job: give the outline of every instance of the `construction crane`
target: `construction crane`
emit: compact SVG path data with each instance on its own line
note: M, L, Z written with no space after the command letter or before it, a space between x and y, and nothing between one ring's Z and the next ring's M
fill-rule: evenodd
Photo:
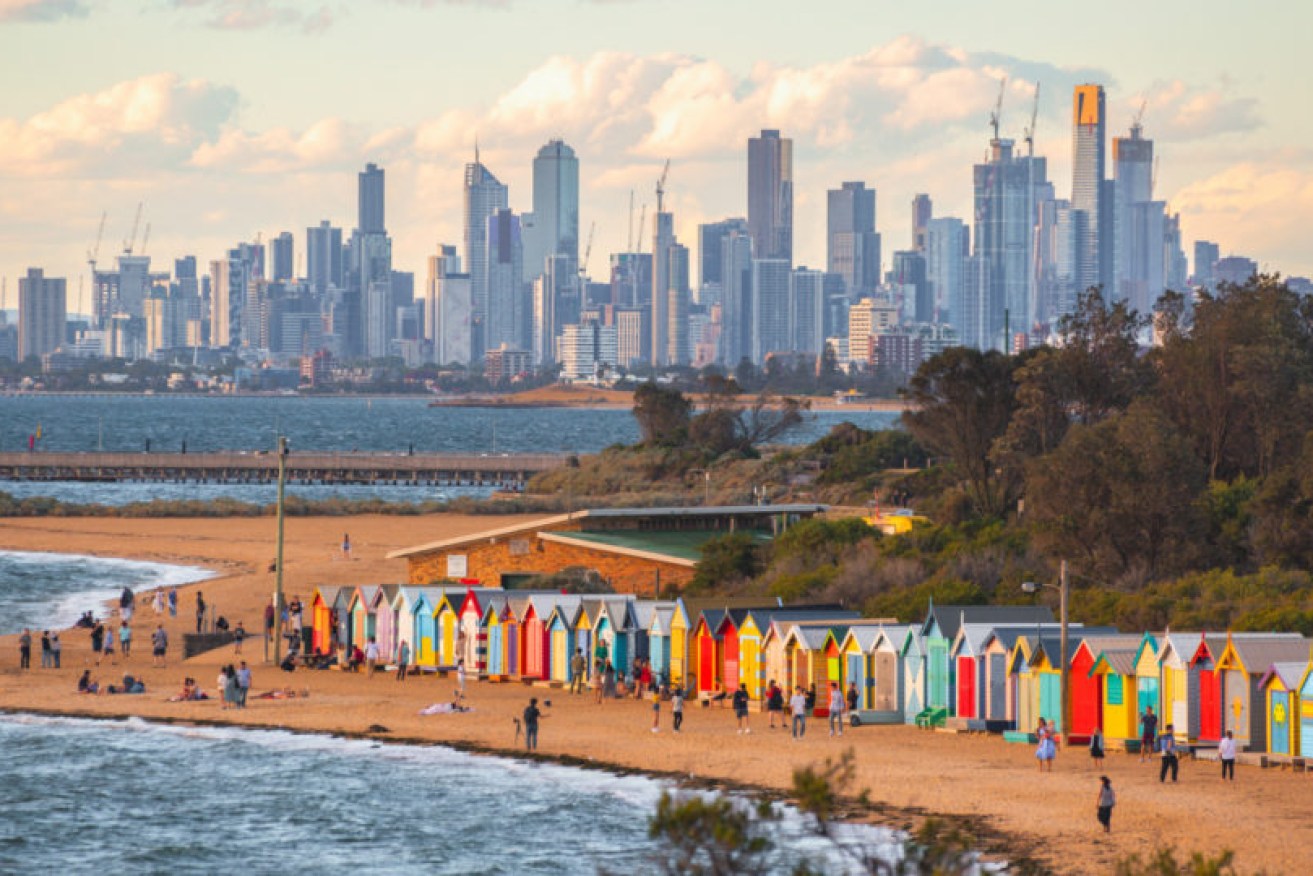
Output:
M132 255L139 228L144 204L143 202L139 202L135 215L130 238L125 242L123 248L126 255Z
M144 256L146 255L147 247L151 231L151 225L148 221L144 231L140 249L140 255Z
M670 167L670 158L665 161L662 173L656 184L656 195L657 205L656 210L658 214L663 212L663 202L665 191L665 185L667 180Z
M993 140L998 142L999 138L1001 116L1001 112L1007 81L1006 75L1000 79L999 92L995 106L990 116L990 124L993 131Z
M633 237L634 227L634 190L631 188L629 195L628 230L628 236L626 252L632 252L634 243Z
M1029 126L1024 130L1024 139L1027 145L1028 157L1033 157L1034 153L1034 144L1037 121L1040 91L1040 84L1038 81L1035 86L1032 113Z
M93 274L97 263L99 250L102 242L104 230L107 218L107 212L102 212L102 216L99 222L97 236L94 245L87 252L87 261Z
M1147 109L1147 99L1143 99L1138 110L1134 115L1131 127L1132 132L1139 132L1142 128L1142 124L1143 118Z
M641 205L637 239L637 246L642 247L643 233L645 227L646 211L646 205L645 203ZM636 251L631 248L631 252Z
M591 223L583 258L579 265L579 276L582 282L587 276L587 266L589 262L594 238L596 224L595 221Z
M631 284L631 304L638 304L638 293L639 259L631 247L629 268ZM645 226L646 210L646 204L641 204L638 231L638 246L642 245L643 230Z

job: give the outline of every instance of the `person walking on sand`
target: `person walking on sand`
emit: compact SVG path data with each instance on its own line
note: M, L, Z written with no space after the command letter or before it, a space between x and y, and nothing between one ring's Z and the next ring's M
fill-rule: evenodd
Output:
M1232 731L1227 730L1223 739L1219 743L1218 753L1221 766L1221 773L1223 781L1229 780L1234 781L1235 775L1236 745Z
M130 657L132 638L132 631L130 625L125 621L121 623L119 634L120 651L126 659Z
M1040 772L1051 772L1056 753L1056 744L1054 730L1043 717L1039 717L1036 733L1038 743L1036 753Z
M672 704L671 708L673 727L673 732L677 733L681 732L684 714L685 697L684 688L681 686L675 688L672 692L671 700Z
M781 729L785 727L785 722L783 714L784 704L784 694L782 688L772 679L769 684L767 691L767 709L769 717L769 729L776 729L777 715Z
M19 638L20 666L20 670L25 670L30 669L32 640L30 629L24 628Z
M1104 759L1104 743L1102 729L1096 726L1091 733L1089 745L1089 751L1092 761L1096 768L1101 767Z
M168 608L170 617L177 617L178 602L177 587L171 587L168 594Z
M351 543L349 533L344 533L342 541L342 556L344 560L351 560Z
M1145 712L1140 715L1141 724L1140 763L1144 763L1147 757L1151 757L1155 749L1157 737L1158 718L1155 714L1152 706L1147 706Z
M575 654L572 656L570 664L571 680L570 691L572 695L582 693L587 673L587 662L583 655L581 648L576 648Z
M114 663L113 659L115 642L113 629L107 626L105 630L102 649L102 653L105 658L110 660L112 665Z
M50 635L48 630L42 632L41 643L41 668L51 668Z
M236 676L238 695L238 707L244 709L246 706L246 701L251 687L252 677L251 671L245 661L241 661L240 666L236 672Z
M233 634L234 638L234 655L241 655L244 641L247 636L247 633L244 628L242 621L238 620Z
M1174 724L1167 724L1158 741L1157 749L1161 757L1160 776L1160 783L1164 783L1167 775L1171 773L1172 783L1177 783L1179 767L1178 749L1174 734Z
M396 681L405 681L407 675L410 656L410 650L407 640L401 640L398 650L398 666L396 676Z
M659 733L660 729L659 725L661 698L661 694L659 690L654 689L652 692L652 705L653 721L651 729L651 733Z
M537 704L537 698L531 698L528 705L523 712L523 722L525 737L526 750L533 751L538 748L538 737L539 721L543 716Z
M829 711L828 721L829 727L829 736L834 737L837 729L837 735L842 737L844 733L844 716L846 704L843 694L837 682L831 681L828 707Z
M738 727L737 731L739 735L750 734L749 719L748 713L749 699L746 689L740 684L732 696L732 705Z
M371 636L368 640L365 651L365 657L367 677L372 677L376 671L380 653L379 647L375 638Z
M164 590L161 588L157 588L154 594L152 606L155 616L159 616L163 613L165 609Z
M1105 775L1100 777L1100 786L1097 799L1097 819L1103 827L1105 833L1110 833L1110 827L1112 810L1116 803L1115 795L1109 777Z
M164 667L168 641L168 636L161 623L152 635L152 652L154 665L158 667Z
M790 700L790 709L792 717L792 739L799 740L805 736L807 709L807 697L801 686L797 686Z
M457 661L456 673L457 685L457 697L463 699L466 695L466 683L467 677L464 658L462 658Z
M206 606L202 592L198 590L196 596L196 633L200 634L203 630L203 624L205 616Z
M105 631L105 627L101 622L97 621L92 629L90 636L91 642L91 647L93 654L96 658L98 666L103 646Z
M58 631L52 635L51 642L52 665L56 669L61 669L62 646Z

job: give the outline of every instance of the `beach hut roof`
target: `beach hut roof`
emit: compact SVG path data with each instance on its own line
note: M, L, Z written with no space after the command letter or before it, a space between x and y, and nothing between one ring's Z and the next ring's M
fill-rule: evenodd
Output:
M1136 657L1138 653L1138 647L1128 649L1110 649L1098 651L1095 655L1094 665L1091 667L1090 674L1093 675L1099 664L1103 663L1107 665L1111 671L1119 675L1130 676L1135 674L1137 662Z
M1038 629L1042 630L1053 625L1041 623L998 623L987 621L983 622L969 622L960 625L953 643L953 652L961 654L980 655L994 634L1008 634L1011 638L1011 642L1015 642L1015 637L1028 632L1034 632ZM1069 624L1069 629L1078 629L1080 624Z
M1249 674L1254 675L1265 672L1273 664L1299 661L1307 663L1311 643L1298 633L1282 633L1250 634L1231 634L1228 648L1234 651Z
M903 624L882 624L872 647L878 647L883 641L896 650L902 650L910 630L914 629L915 625Z
M809 650L818 650L824 647L826 640L834 633L836 639L841 639L847 632L847 626L833 627L826 625L815 626L811 625L795 625L790 629L789 637L795 639Z
M1059 665L1057 658L1062 644L1059 630L1043 629L1038 637L1031 637L1035 647L1030 656L1030 661L1032 665L1038 661L1041 654L1053 665ZM1069 624L1069 633L1066 653L1062 658L1065 663L1070 661L1083 640L1080 635L1071 635L1072 632L1091 634L1098 636L1118 635L1118 630L1110 627L1098 627L1082 628Z
M359 600L367 606L372 604L374 598L380 589L379 585L358 585L353 592L358 596Z
M654 628L659 627L661 631L667 634L671 632L672 622L678 606L673 602L661 602L655 604L653 615L653 619L649 626Z
M1136 634L1118 634L1106 635L1090 632L1085 635L1080 640L1096 659L1101 652L1111 650L1127 650L1133 653L1138 648L1142 637Z
M1285 661L1271 664L1260 681L1260 687L1266 687L1272 678L1279 678L1286 690L1298 690L1308 663L1305 659L1305 661Z
M859 650L863 653L867 653L874 649L875 644L883 629L883 625L879 623L857 623L850 626L846 635L840 643L841 649L847 650L849 639L853 640Z
M926 635L936 626L943 637L951 641L955 639L959 626L964 623L985 623L997 625L1015 625L1043 623L1050 623L1054 620L1051 609L1045 606L955 605L936 605L932 602L928 609L927 616L921 628L922 635Z
M320 601L327 605L332 605L335 601L339 593L343 588L338 585L320 585L315 588L315 594L319 597Z

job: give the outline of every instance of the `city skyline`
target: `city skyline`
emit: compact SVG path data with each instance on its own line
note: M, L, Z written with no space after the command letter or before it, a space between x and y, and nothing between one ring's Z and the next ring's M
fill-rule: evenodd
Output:
M210 15L277 4L188 3L167 11L124 11L97 4L0 1L0 64L14 75L40 52L58 71L0 98L0 148L10 157L0 209L0 266L14 307L16 279L31 265L68 280L69 310L90 310L90 291L77 292L102 211L110 213L100 257L116 254L140 200L152 225L150 253L159 264L190 253L206 264L239 241L328 221L349 229L357 205L349 176L371 161L387 168L394 267L420 274L439 242L459 242L462 171L479 139L483 162L509 187L512 209L531 210L531 158L548 139L563 138L581 158L580 229L597 222L593 272L608 253L625 251L629 192L654 212L654 184L666 156L673 159L667 199L679 240L694 240L698 223L746 214L743 143L763 129L778 128L794 145L794 264L825 268L825 193L848 180L864 180L878 191L886 269L892 252L910 248L911 198L929 193L937 215L970 216L971 168L989 147L988 114L1004 74L1008 75L1001 134L1020 141L1035 81L1043 83L1035 154L1048 158L1051 180L1071 179L1070 87L1087 80L1106 84L1109 136L1124 136L1142 99L1148 103L1143 125L1163 161L1156 197L1181 212L1186 242L1209 239L1285 274L1313 273L1297 234L1313 210L1305 157L1294 151L1308 123L1265 103L1299 85L1296 72L1259 60L1232 74L1219 62L1210 70L1170 46L1155 55L1159 68L1125 44L1092 34L1090 50L1065 52L1057 16L1034 15L1033 51L1021 53L1015 39L985 27L991 46L973 45L960 24L920 23L922 35L897 35L919 25L914 16L900 18L898 32L859 6L852 15L873 25L861 41L845 32L806 48L758 26L746 46L707 46L704 34L682 34L666 52L649 45L672 25L652 26L654 4L510 3L505 7L362 3L318 35L302 33L290 18L226 31ZM359 63L330 76L268 77L266 52L274 36L290 60L345 38L348 26L378 28L405 23L462 23L506 30L506 41L481 62L460 47L446 63L474 65L424 112L396 107L417 97L402 87L369 99L355 93L364 83L388 78ZM526 51L516 29L575 8L598 32L553 42L553 52ZM133 52L100 66L76 57L91 32L117 29L128 45L168 35L159 53ZM600 47L623 19L635 25L629 54ZM85 8L86 17L20 20L64 8ZM1198 49L1223 40L1185 21ZM248 60L215 70L217 45ZM717 8L698 20L702 31L733 10ZM677 20L689 4L672 3L663 16ZM1148 30L1164 16L1155 9L1141 14ZM297 274L307 254L297 247ZM386 30L402 44L411 36Z

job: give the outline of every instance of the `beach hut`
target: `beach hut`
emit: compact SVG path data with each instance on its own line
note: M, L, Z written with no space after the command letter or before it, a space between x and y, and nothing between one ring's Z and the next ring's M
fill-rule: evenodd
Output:
M921 631L926 663L926 698L922 709L946 709L954 715L959 704L958 687L958 667L951 654L961 626L969 623L989 627L1052 624L1052 612L1046 606L1017 606L935 605L931 599ZM970 705L978 703L977 694L978 667L975 654L964 655L963 664L969 675L961 681L970 688L960 700Z
M506 609L506 597L502 595L493 595L484 601L483 615L480 622L480 639L485 644L484 652L485 656L481 672L489 676L502 676L507 674L505 670L505 650L503 617Z
M460 612L464 602L466 588L439 588L441 596L436 605L434 611L437 639L435 644L438 667L454 667L457 659L457 650L459 641L460 619Z
M379 589L378 585L362 585L355 588L350 601L348 611L350 615L351 641L363 650L367 647L368 640L375 636L376 617L373 613L373 603Z
M549 643L546 622L554 607L551 597L537 595L528 597L527 606L521 619L520 629L521 651L520 664L522 678L546 679L549 673L548 654Z
M336 643L337 628L334 622L334 605L341 586L324 585L316 588L311 601L311 624L312 630L311 647L313 654L326 655L333 653Z
M1188 735L1190 739L1212 742L1221 740L1223 732L1223 719L1221 675L1216 668L1217 661L1225 647L1225 633L1206 633L1201 635L1188 664L1188 679L1192 689L1188 719Z
M637 624L632 611L633 600L625 597L606 597L601 600L602 604L599 613L597 627L599 634L608 642L608 656L619 675L624 675L630 671L636 651Z
M840 645L841 658L844 665L845 695L849 685L855 685L858 693L857 709L860 714L874 712L876 678L874 670L874 648L882 628L880 623L868 624L863 623L850 626Z
M994 627L983 644L980 660L983 665L983 679L981 683L983 716L988 729L1007 731L1017 729L1017 694L1016 675L1010 672L1010 659L1018 638L1034 628L1008 627Z
M693 628L692 641L692 654L696 656L695 663L696 691L701 694L715 691L718 683L724 684L727 691L733 690L728 686L729 682L720 676L723 660L723 642L719 635L720 623L725 613L724 610L707 608L702 611Z
M552 681L567 683L573 681L573 672L570 665L577 648L574 621L582 601L579 596L559 596L547 620L549 647L549 676Z
M1160 719L1162 725L1173 724L1177 738L1184 740L1188 738L1191 700L1191 690L1189 682L1189 664L1202 634L1198 632L1178 632L1166 631L1162 637L1158 654L1161 710Z
M847 625L834 626L827 622L794 623L786 637L785 650L792 665L794 683L805 687L814 686L816 693L815 715L823 717L828 715L827 691L829 683L833 681L842 686L843 678L839 646L848 629Z
M1140 642L1140 636L1119 634L1108 635L1095 632L1083 635L1077 644L1069 661L1069 692L1071 715L1071 735L1076 738L1087 738L1097 729L1103 729L1106 735L1104 708L1106 674L1093 671L1101 654L1114 651L1133 652Z
M465 589L462 595L458 597L459 605L456 613L457 631L452 663L463 660L468 673L472 674L486 672L487 656L487 645L482 624L484 616L484 605L490 596L504 596L505 592L499 588L481 588L471 587Z
M392 599L391 608L396 623L395 636L398 650L402 641L406 642L410 653L410 659L412 666L417 660L417 642L415 636L415 632L413 607L418 588L406 585L397 588L396 592Z
M1165 724L1160 694L1161 683L1158 653L1161 643L1161 638L1146 635L1135 657L1136 693L1136 740L1143 736L1143 723L1142 718L1151 707L1159 719L1158 729L1160 733Z
M439 638L436 623L436 614L438 606L444 598L441 588L431 587L414 588L411 602L414 660L416 666L434 668L438 665Z
M761 647L767 682L774 681L784 689L786 701L795 686L791 667L785 648L788 631L788 625L784 622L772 619L762 636Z
M1131 645L1118 644L1114 647L1100 647L1089 672L1101 676L1101 718L1105 739L1110 743L1119 741L1123 743L1140 739L1140 715L1143 710L1138 707L1136 664L1141 651L1146 649L1150 653L1156 653L1156 640L1152 633L1146 633L1137 638L1128 636Z
M640 599L630 600L629 611L631 616L632 628L630 635L632 659L636 660L640 659L650 662L651 656L650 649L649 632L655 612L656 602L652 600Z
M1222 674L1226 729L1232 731L1238 749L1259 752L1267 751L1267 716L1260 684L1268 669L1274 663L1296 662L1307 659L1310 645L1298 634L1240 634L1228 633L1227 644L1217 663L1217 668Z
M770 610L742 609L731 609L731 615L736 619L741 683L747 690L749 696L754 702L763 700L766 683L766 665L762 648L763 628L769 628Z
M582 650L588 664L590 673L592 672L595 660L595 644L593 636L593 629L596 617L601 607L600 600L586 598L581 600L579 607L574 616L575 640L575 647Z
M1300 710L1299 745L1300 755L1304 757L1313 756L1313 656L1311 656L1300 682L1299 693Z
M650 623L648 627L648 646L653 675L669 682L671 678L671 626L676 610L676 602L654 602Z
M355 587L344 586L339 589L333 601L333 616L337 629L336 640L338 647L349 648L354 644L351 634L352 629L350 609L350 605L355 593Z
M1040 716L1049 717L1041 711L1039 692L1038 673L1033 670L1032 659L1037 649L1037 636L1032 633L1018 636L1009 657L1008 668L1012 685L1016 692L1016 729L1020 732L1028 732L1035 727Z
M1300 709L1299 688L1308 663L1302 661L1273 663L1260 681L1260 687L1266 707L1267 752L1272 755L1293 756L1299 751Z
M528 595L508 595L502 616L503 655L502 662L505 676L518 677L522 674L522 645L521 622L530 605Z
M382 662L391 663L395 662L397 639L396 635L397 619L391 605L399 588L397 584L379 585L371 600L370 612L374 618L374 632Z
M870 709L886 720L901 722L904 718L904 691L903 650L912 626L895 624L882 624L871 648L872 699Z
M920 633L920 625L910 625L901 647L902 681L904 722L910 724L915 724L918 715L925 709L926 683L924 646Z

